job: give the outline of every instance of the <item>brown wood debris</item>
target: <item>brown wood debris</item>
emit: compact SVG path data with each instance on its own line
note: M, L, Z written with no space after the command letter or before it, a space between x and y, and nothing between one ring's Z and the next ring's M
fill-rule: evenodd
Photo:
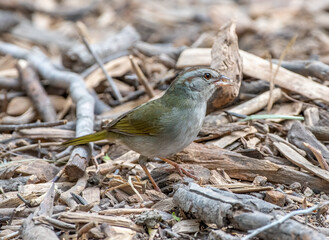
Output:
M201 0L162 1L142 0L100 1L94 0L66 1L0 0L0 239L125 239L129 240L196 239L212 240L285 239L324 239L329 237L328 205L329 195L329 36L329 4L324 0L302 1L217 1ZM151 100L160 97L184 68L206 66L215 69L232 80L233 86L219 88L208 103L207 115L202 128L194 142L180 152L168 157L195 176L197 180L182 175L172 166L157 158L149 159L146 166L162 192L155 191L138 162L140 154L123 145L105 140L73 147L64 147L61 142L98 131L122 114Z

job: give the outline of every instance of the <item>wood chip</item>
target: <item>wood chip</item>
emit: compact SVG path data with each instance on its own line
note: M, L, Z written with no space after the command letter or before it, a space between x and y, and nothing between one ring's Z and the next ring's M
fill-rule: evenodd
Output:
M290 161L296 165L310 172L323 179L327 181L329 181L329 172L311 164L308 160L303 157L294 150L285 144L283 143L278 142L274 142L275 147Z

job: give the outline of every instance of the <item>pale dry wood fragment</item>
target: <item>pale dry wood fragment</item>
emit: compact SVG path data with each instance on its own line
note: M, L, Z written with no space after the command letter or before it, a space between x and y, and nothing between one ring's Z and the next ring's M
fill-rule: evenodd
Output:
M123 227L132 229L139 232L143 232L143 227L136 225L133 221L128 218L119 216L108 216L91 213L83 212L64 212L59 215L59 219L65 222L72 223L86 223L90 222L107 223L113 226Z
M229 109L230 112L232 112L240 114L249 115L259 111L263 109L267 104L269 97L270 93L271 92L267 91L250 100L236 106ZM226 114L222 113L218 115L211 114L207 116L206 116L204 125L208 126L215 125L221 125L229 122L228 117L227 119ZM280 99L282 95L281 89L277 88L273 90L272 94L273 100L274 102ZM234 116L233 119L237 119Z
M176 68L181 69L188 67L199 66L210 66L211 62L211 53L212 49L210 48L191 48L183 51L180 55L178 59L176 64Z
M211 112L224 106L234 101L234 100L238 95L241 83L242 77L242 60L239 54L238 39L236 32L236 24L232 22L223 26L222 26L217 35L212 48L211 55L212 58L210 66L226 76L230 78L234 85L230 87L221 87L216 90L208 102L208 106L207 111Z
M274 146L290 161L302 168L325 180L329 182L329 172L311 164L308 160L303 157L294 150L285 144L283 143L277 142L273 142Z
M302 204L303 202L304 204L304 196L303 198L301 197L296 196L288 194L285 196L289 199L291 199L291 200ZM307 207L314 206L314 204L309 202L308 200L307 202Z
M200 220L196 219L189 219L187 220L183 220L175 223L172 228L173 232L178 233L192 233L199 232L200 230Z
M242 131L236 131L232 133L229 135L223 137L218 140L209 141L205 144L208 145L213 145L222 148L224 148L233 143L237 140L248 135L252 134L257 132L256 128L252 127L249 128Z
M52 184L51 182L46 182L48 183L29 184L26 184L19 187L19 193L23 195L25 195L33 193L39 195L39 196L46 193L48 191ZM61 189L71 187L75 184L74 183L68 182L57 182L59 183L55 183L55 185L57 189Z
M128 72L132 70L131 64L128 56L124 56L119 58L118 58L111 61L105 64L104 66L106 70L111 77L118 77L122 76ZM97 69L90 73L86 78L86 86L89 88L93 88L97 87L100 83L100 82L104 80L105 76L100 68L97 68ZM138 65L140 63L139 59L135 59Z
M1 201L0 202L0 208L13 208L17 207L22 204L23 204L23 201L15 195L16 196L8 197L8 198ZM32 201L30 200L37 198L38 196L37 194L31 193L32 194L23 195L23 198L28 201Z
M282 115L295 116L299 115L302 109L303 105L303 103L299 102L293 102L295 103L280 104L278 108L274 108L267 114ZM286 119L271 119L272 122L281 122L285 120Z
M102 229L105 234L107 240L121 240L119 239L126 240L133 240L135 235L136 235L136 231L132 230L132 229L115 226L110 226L112 225L103 223L102 225ZM152 239L151 236L150 239Z
M172 198L169 198L161 200L160 201L154 204L154 205L150 208L155 209L160 211L169 212L175 208L175 206L173 202L173 199Z
M88 187L82 191L82 197L89 203L94 203L99 204L100 202L100 188L98 187Z
M119 215L135 214L139 214L145 211L150 211L153 209L147 208L110 208L112 209L108 209L97 212L102 215L108 215L106 216L113 215Z
M308 126L316 126L316 125L320 119L319 112L318 108L314 107L309 107L304 110L305 125Z
M215 185L221 185L226 184L230 186L231 179L229 177L225 172L226 171L223 171L221 172L225 174L221 174L217 171L219 170L212 170L210 171L211 173L211 177L209 179L210 182Z
M279 71L274 80L275 84L281 87L300 94L314 100L319 99L329 104L329 88L324 85L315 82L307 78L280 67ZM240 50L239 53L242 57L243 61L243 74L256 78L261 79L268 81L270 78L271 73L270 68L270 62L250 53ZM211 49L187 49L182 52L177 62L176 67L181 68L189 66L202 65L209 66L211 61ZM275 69L277 68L277 64L272 64L272 68Z
M18 135L24 137L28 136L29 138L34 139L70 139L75 137L75 131L63 129L49 128L32 128L30 129L22 129L17 132Z
M273 189L273 187L267 186L250 186L246 187L240 188L229 189L234 193L240 193L240 194L244 193L257 192L271 190Z
M84 190L87 183L88 178L88 174L86 172L76 183L75 185L66 191L62 193L59 199L62 202L69 206L71 209L77 206L77 204L73 199L71 193L79 194Z
M322 169L329 171L329 167L328 164L323 157L321 151L320 151L316 148L307 143L304 143L304 147L305 146L311 150L315 156L319 163Z
M300 149L294 145L290 143L286 140L275 134L269 133L266 135L271 138L270 139L274 142L281 142L287 145L292 148L296 151L301 155L304 157L307 155L305 151Z

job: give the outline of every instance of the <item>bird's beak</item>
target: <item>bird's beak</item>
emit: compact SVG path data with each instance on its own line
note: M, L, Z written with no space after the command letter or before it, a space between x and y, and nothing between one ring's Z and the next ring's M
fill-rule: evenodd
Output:
M214 83L217 87L224 86L233 86L234 84L231 79L227 77L224 75L220 75L214 82Z

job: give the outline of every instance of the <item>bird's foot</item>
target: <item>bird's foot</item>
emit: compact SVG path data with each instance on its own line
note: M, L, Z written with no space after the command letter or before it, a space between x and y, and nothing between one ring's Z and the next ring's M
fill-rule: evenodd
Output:
M178 164L168 159L164 158L159 157L161 158L160 159L175 167L180 175L183 177L184 175L193 179L197 181L200 181L200 178L197 177L192 174L188 171L183 168Z
M140 166L141 166L144 171L146 175L149 179L151 182L153 186L156 191L161 192L161 189L160 189L155 181L151 175L149 171L146 166L147 158L148 157L140 156L139 161Z

